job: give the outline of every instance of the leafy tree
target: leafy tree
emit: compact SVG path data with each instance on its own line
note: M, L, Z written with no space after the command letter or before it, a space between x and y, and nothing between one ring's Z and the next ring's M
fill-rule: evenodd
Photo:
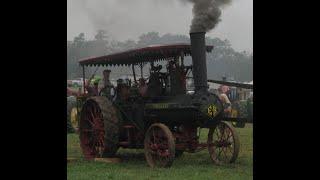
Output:
M133 40L119 41L113 41L109 42L107 32L106 30L99 30L93 40L86 40L84 33L81 33L75 37L73 41L67 41L67 55L68 77L69 79L81 77L82 71L77 60L92 56L99 56L113 53L150 45L158 44L191 43L188 35L165 34L160 36L158 32L150 32L142 34L139 38L137 42ZM238 81L251 81L253 74L253 53L245 51L238 52L233 49L230 41L217 38L206 37L206 44L215 46L212 52L207 54L207 71L209 79L221 79L222 76L226 75L233 78ZM113 74L122 74L131 73L130 68L118 67L113 70ZM186 61L191 62L191 57L186 57ZM143 71L147 72L147 69ZM102 73L98 71L97 73Z
M142 34L139 38L138 45L139 47L155 44L159 43L160 37L159 38L159 33L157 32L149 32L145 34Z
M81 45L85 42L85 38L84 33L80 33L79 35L75 37L73 43L76 45Z
M107 35L107 31L105 30L98 30L97 34L95 36L95 40L102 41L107 40L108 36Z

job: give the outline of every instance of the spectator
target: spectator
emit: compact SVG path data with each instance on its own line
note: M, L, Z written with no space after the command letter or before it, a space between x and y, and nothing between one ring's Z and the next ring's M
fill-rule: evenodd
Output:
M148 87L145 81L145 79L141 78L139 80L139 92L143 98L144 97L147 95L147 91Z
M110 81L110 76L111 70L106 69L106 70L103 71L103 79L104 87L112 86L111 82Z
M219 97L222 102L224 108L224 112L228 117L231 113L231 103L223 88L220 88L218 89L219 93Z
M67 87L67 96L78 96L79 94L79 92L71 89L72 88Z
M102 86L101 91L102 93L108 97L111 97L112 93L113 95L112 90L114 90L114 87L110 81L110 76L111 70L106 69L106 70L103 71L103 80L101 84L100 85L101 88Z
M85 88L87 91L89 96L98 96L99 94L98 83L99 85L99 79L95 79L97 80L93 80L93 86L89 85L92 83L90 83L91 81L88 82L87 80L87 83L85 84Z

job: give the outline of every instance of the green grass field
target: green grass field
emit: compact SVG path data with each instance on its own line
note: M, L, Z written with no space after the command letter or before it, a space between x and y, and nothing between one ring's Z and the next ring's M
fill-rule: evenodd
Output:
M136 180L159 179L194 179L235 180L244 180L253 179L253 143L252 124L247 124L245 128L236 128L237 132L239 133L241 146L238 158L234 164L218 165L213 164L206 149L200 152L192 154L188 153L184 153L180 158L176 158L170 168L161 168L153 169L149 168L144 158L143 150L136 150L120 149L117 154L121 157L122 162L113 164L109 163L85 161L83 159L79 143L79 139L77 134L69 134L67 137L67 157L78 158L79 160L73 162L69 162L67 166L67 176L69 180L84 180L99 179L103 180L110 179L125 179ZM205 130L202 130L201 137L205 138L207 134Z

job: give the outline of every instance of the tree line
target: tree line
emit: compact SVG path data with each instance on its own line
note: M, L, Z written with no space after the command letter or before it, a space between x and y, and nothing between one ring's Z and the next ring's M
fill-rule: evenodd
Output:
M67 71L68 79L72 79L82 77L82 70L78 64L79 59L95 56L100 56L135 48L137 48L157 44L186 43L190 43L189 36L183 35L165 34L160 36L158 32L150 32L142 34L137 41L132 40L120 41L111 40L106 30L99 30L93 39L91 40L86 39L85 34L81 33L71 41L67 41ZM223 40L216 38L206 37L206 44L215 46L212 52L207 54L207 71L209 79L221 79L223 76L232 77L237 81L251 81L253 78L253 53L244 51L240 52L235 51L228 40ZM114 69L118 74L123 73L131 74L130 68L119 67L121 68ZM88 68L87 77L95 70ZM187 57L185 60L191 62L191 57Z

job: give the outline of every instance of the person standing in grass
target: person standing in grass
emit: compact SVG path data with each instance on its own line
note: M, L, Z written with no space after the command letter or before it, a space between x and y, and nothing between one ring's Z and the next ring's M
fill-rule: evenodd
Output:
M226 116L230 116L231 114L231 103L223 88L219 88L218 90L219 94L219 97L223 104L224 110L224 112Z
M76 107L76 97L78 93L77 92L72 90L68 88L67 91L67 133L74 133L75 131L76 130L72 127L71 122L71 112L73 107Z

